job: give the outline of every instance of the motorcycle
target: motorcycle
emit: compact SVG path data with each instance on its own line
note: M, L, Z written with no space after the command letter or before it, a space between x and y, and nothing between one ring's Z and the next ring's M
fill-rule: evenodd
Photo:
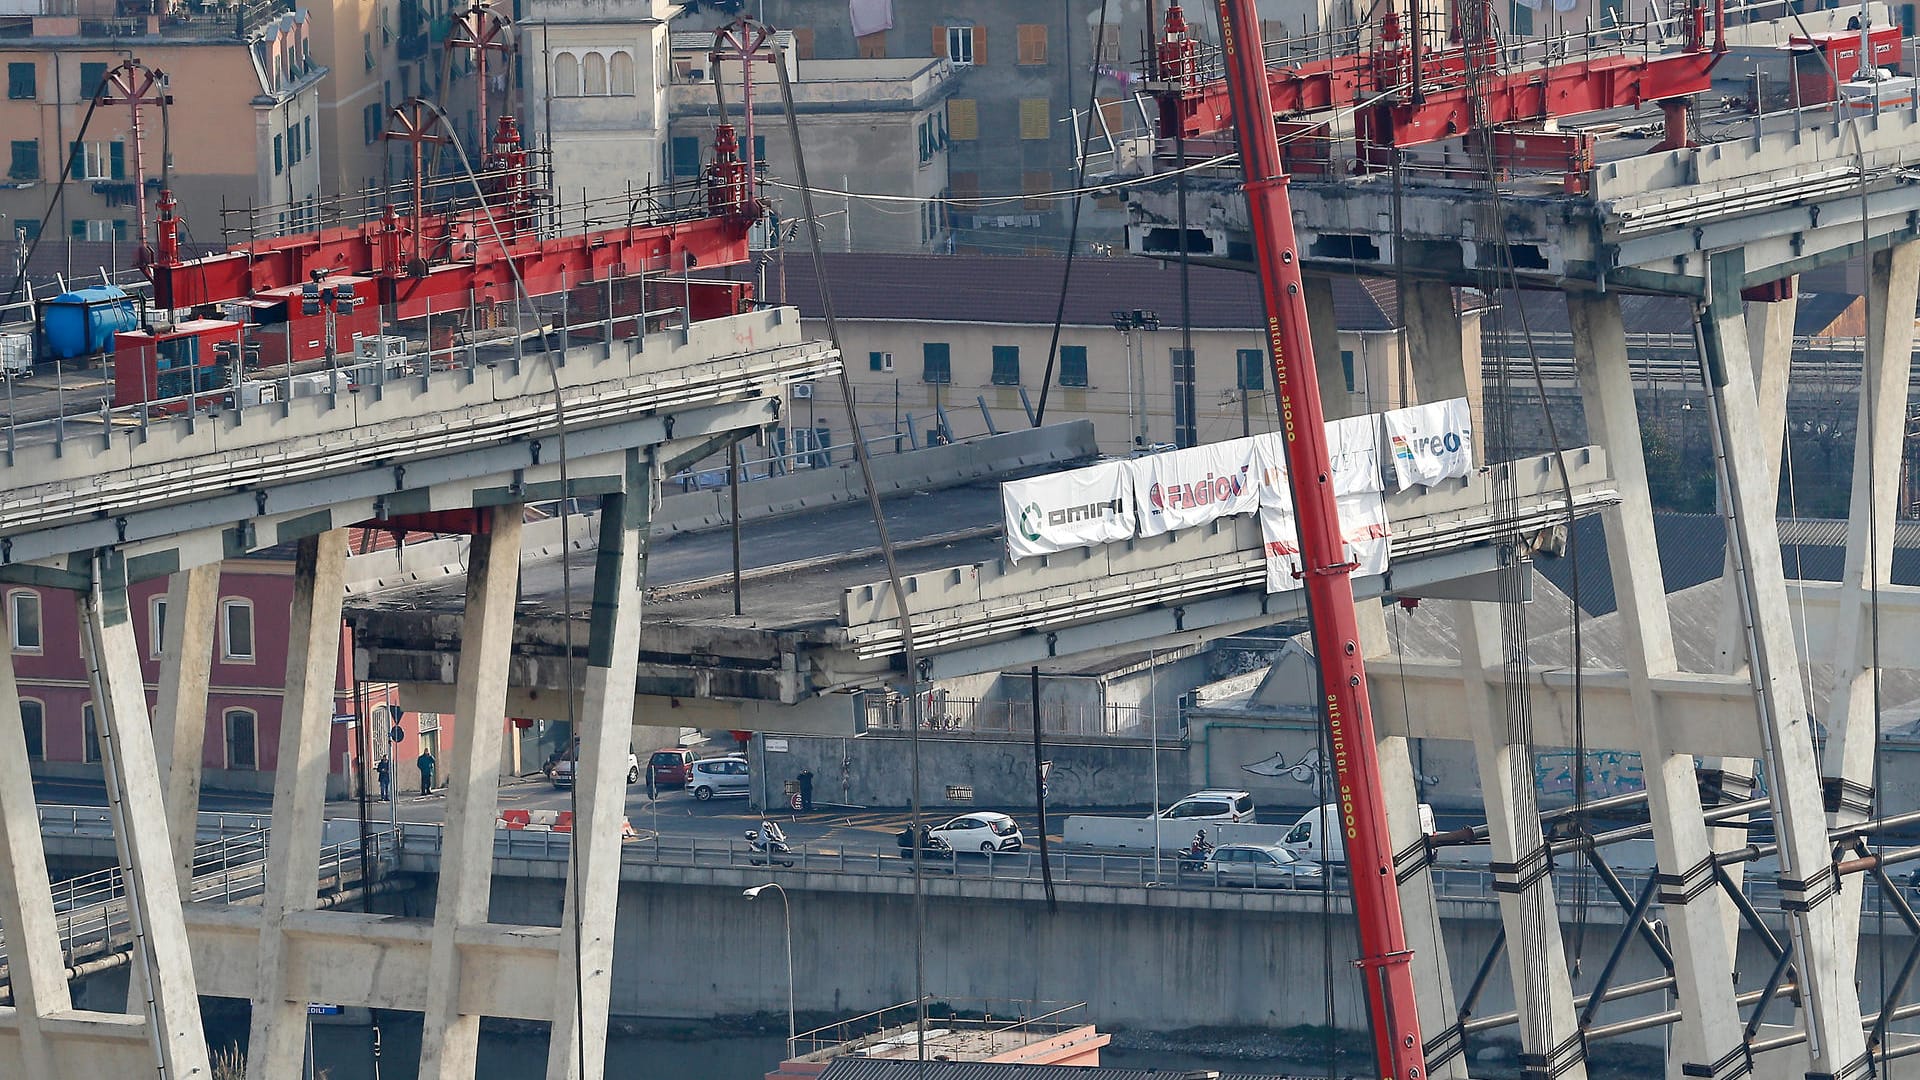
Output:
M1214 851L1214 845L1207 840L1204 831L1196 834L1192 843L1177 854L1177 869L1197 871L1201 870Z
M749 860L752 865L778 865L791 868L795 862L789 857L792 853L784 833L777 824L769 820L763 820L758 830L746 830L745 837L754 853Z
M930 829L924 825L921 829L921 850L923 859L950 860L955 856L952 847L943 839L930 835ZM912 846L912 827L908 826L896 833L896 842L903 858L911 858Z

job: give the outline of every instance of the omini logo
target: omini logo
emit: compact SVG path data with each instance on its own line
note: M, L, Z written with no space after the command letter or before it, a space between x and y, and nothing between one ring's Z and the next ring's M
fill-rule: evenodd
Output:
M1029 542L1037 542L1042 538L1041 527L1057 527L1079 522L1097 520L1111 516L1117 517L1127 514L1126 502L1120 498L1058 508L1044 508L1036 503L1029 503L1021 508L1018 524L1021 533Z

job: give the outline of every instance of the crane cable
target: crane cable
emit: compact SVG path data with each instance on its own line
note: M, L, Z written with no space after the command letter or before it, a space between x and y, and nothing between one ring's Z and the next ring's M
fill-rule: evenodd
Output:
M852 445L896 607L908 690L907 715L909 734L911 799L909 829L912 854L916 1054L922 1072L927 1059L926 920L924 853L921 838L922 814L920 727L920 680L925 677L918 659L907 592L875 479L865 438L861 436L851 379L844 362L838 366L837 377L843 405L853 433ZM821 224L814 205L787 65L775 62L796 169L810 251L828 337L837 354L842 349L821 242Z
M1031 426L1037 428L1043 425L1054 373L1075 257L1081 214L1085 199L1085 195L1078 195L1073 199L1067 247L1038 404L1033 416ZM1100 79L1097 71L1089 80L1088 95L1088 129L1080 140L1074 181L1077 187L1084 187L1087 155L1092 139L1092 123L1098 103L1097 93ZM1096 43L1104 43L1111 0L1101 0L1098 27L1094 39Z

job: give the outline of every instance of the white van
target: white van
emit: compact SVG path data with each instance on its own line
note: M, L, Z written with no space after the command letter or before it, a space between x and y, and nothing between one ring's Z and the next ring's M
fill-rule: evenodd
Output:
M1308 811L1299 817L1284 836L1282 844L1297 854L1324 864L1344 866L1347 860L1344 831L1340 826L1339 805L1330 803ZM1422 834L1433 835L1436 829L1432 806L1423 803L1418 806ZM1470 859L1443 859L1439 861L1474 861Z

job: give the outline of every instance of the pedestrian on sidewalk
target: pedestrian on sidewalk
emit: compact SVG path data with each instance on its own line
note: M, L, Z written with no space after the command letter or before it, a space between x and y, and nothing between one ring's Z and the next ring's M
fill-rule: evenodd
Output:
M380 789L380 801L391 801L391 764L389 759L383 756L377 762L375 768Z
M417 760L417 764L421 778L421 791L423 795L430 794L434 789L435 769L436 760L429 749L423 749Z
M801 810L809 812L813 810L813 791L814 773L809 769L803 769L797 776L801 801Z

